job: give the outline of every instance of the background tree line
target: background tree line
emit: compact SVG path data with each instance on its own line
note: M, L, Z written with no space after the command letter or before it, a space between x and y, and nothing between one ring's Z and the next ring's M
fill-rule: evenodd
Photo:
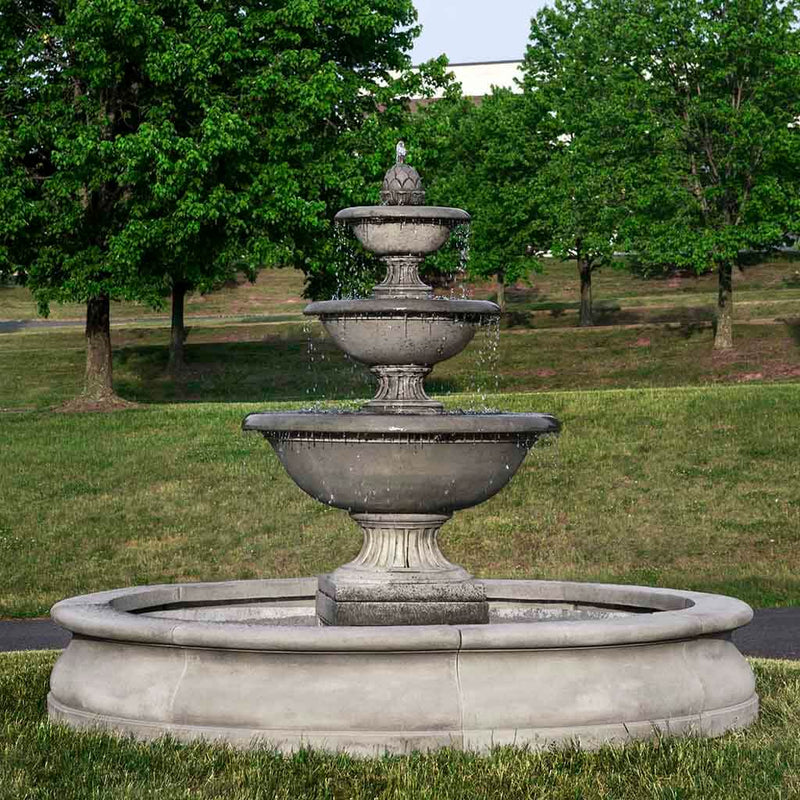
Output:
M798 226L800 83L799 0L558 0L533 18L520 94L498 90L476 106L446 79L443 60L411 71L409 52L417 31L412 0L250 0L234 3L206 0L0 0L0 272L27 283L44 314L52 301L86 303L87 398L112 398L110 311L114 299L173 305L170 363L177 372L182 364L184 299L189 291L211 291L242 271L252 279L260 268L292 265L305 270L309 296L324 296L371 278L375 266L358 253L345 263L330 221L342 206L375 202L397 138L404 138L428 188L428 202L462 206L472 213L471 277L496 277L501 288L542 269L544 253L576 262L581 288L580 325L592 324L591 277L596 269L616 263L652 273L669 266L720 276L715 347L732 347L732 273L746 251L778 248ZM446 86L445 98L411 114L407 100L430 93L433 86Z
M522 94L498 90L477 107L451 99L429 106L414 120L423 163L436 201L459 204L474 214L471 268L475 276L496 276L501 287L542 268L542 253L576 261L580 284L580 325L592 325L591 277L594 270L613 264L651 274L674 268L718 275L719 287L714 347L732 348L732 273L750 251L768 252L787 243L798 230L800 87L800 40L798 36L798 3L767 0L558 0L535 15L523 67Z

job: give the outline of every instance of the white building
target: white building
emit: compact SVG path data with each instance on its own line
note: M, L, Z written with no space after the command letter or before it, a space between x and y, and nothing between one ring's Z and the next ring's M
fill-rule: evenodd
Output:
M510 89L516 93L522 92L514 80L522 78L522 61L518 60L465 63L455 63L449 64L448 69L455 77L456 82L461 84L462 92L465 97L480 98L490 94L493 86ZM442 93L434 94L435 98L441 97Z

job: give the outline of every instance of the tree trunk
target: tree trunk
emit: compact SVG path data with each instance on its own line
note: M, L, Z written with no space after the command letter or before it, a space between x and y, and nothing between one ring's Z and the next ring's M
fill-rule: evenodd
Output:
M185 366L184 353L184 345L187 333L184 324L184 313L185 297L189 287L184 282L174 282L172 293L171 335L169 353L169 369L173 374L181 372Z
M88 399L101 401L114 397L112 379L112 356L110 330L110 300L108 295L90 298L87 303L86 329L87 351L84 394Z
M496 275L497 285L497 304L500 308L501 312L505 312L506 308L505 275L503 270L499 270Z
M731 261L719 265L718 272L719 279L718 300L714 346L714 350L724 350L733 348L732 314L733 296L732 276L733 272Z
M593 326L592 297L592 292L591 279L592 271L590 262L579 257L578 260L578 267L580 278L580 313L579 326L584 327Z

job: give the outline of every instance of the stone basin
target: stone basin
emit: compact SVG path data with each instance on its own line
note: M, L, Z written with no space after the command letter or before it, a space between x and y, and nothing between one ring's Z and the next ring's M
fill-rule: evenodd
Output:
M431 299L420 298L400 300L365 299L344 301L338 300L311 303L304 310L304 314L319 317L325 329L339 348L358 361L368 365L391 365L412 364L429 366L450 358L461 352L472 339L480 322L498 316L501 311L496 304L486 301Z
M300 488L321 502L353 513L450 514L455 510L475 506L493 496L509 482L540 435L558 432L560 423L548 414L479 414L447 413L425 416L387 414L278 412L249 414L243 422L243 430L259 431L269 440L285 469Z
M335 221L349 225L358 239L367 250L380 256L403 255L425 255L437 251L447 240L453 227L469 222L470 216L467 212L456 208L428 206L364 206L347 208L336 214Z
M448 747L486 752L499 745L528 746L535 749L578 745L585 748L679 734L715 736L750 724L757 716L758 703L751 669L730 639L730 632L750 622L751 608L733 598L668 589L545 581L485 580L491 624L353 628L319 627L314 612L317 578L135 587L68 599L57 604L51 612L55 621L74 635L52 672L48 707L50 718L78 728L103 729L142 739L168 734L182 740L210 739L240 746L272 746L288 752L307 746L368 756Z

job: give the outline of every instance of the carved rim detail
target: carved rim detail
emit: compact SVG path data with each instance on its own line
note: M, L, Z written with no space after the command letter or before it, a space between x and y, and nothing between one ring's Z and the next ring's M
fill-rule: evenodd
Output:
M384 280L374 287L372 294L374 298L396 297L419 298L433 298L433 288L420 279L418 270L425 258L421 256L405 255L407 256L384 256L382 260L387 270Z
M426 393L424 387L424 380L431 370L429 366L404 365L392 366L378 365L371 367L371 371L378 379L378 388L374 398L363 407L364 410L380 413L435 413L443 411L443 404L430 398Z
M361 312L351 312L347 311L318 314L319 318L323 322L343 320L390 320L405 321L409 320L420 321L447 321L445 322L476 324L485 320L489 321L497 316L493 314L478 312L468 312L454 313L443 309L442 313L423 311L418 312L412 311L400 313L394 310Z
M390 444L463 444L486 443L513 443L520 447L530 448L543 434L531 433L499 433L495 432L481 433L464 432L448 433L347 432L297 431L261 431L263 436L275 444L292 443L332 444L336 443L355 444L363 443Z

